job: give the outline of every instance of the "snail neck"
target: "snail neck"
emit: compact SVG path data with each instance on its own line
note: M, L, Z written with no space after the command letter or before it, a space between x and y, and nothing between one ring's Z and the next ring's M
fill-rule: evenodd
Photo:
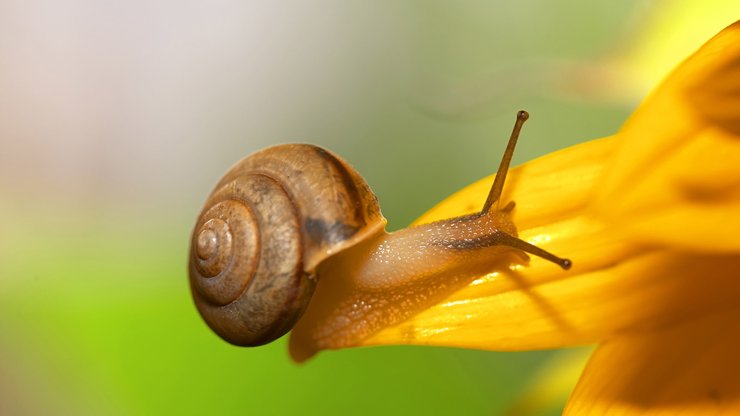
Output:
M494 211L489 213L464 216L412 227L389 233L384 230L369 236L363 241L323 263L318 271L322 280L336 276L360 290L387 290L442 275L467 273L474 274L491 269L495 261L500 261L500 253L511 252L513 248L502 245L506 239L516 237L516 230L508 212Z

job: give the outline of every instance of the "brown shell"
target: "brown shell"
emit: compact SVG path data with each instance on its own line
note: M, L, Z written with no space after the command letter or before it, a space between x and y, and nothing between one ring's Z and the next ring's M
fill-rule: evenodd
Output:
M224 339L234 344L248 346L260 345L272 341L289 331L306 308L316 284L315 269L323 260L383 230L386 222L380 212L376 198L362 177L345 161L326 150L313 145L291 144L271 147L250 155L231 168L219 182L207 201L198 219L193 233L189 266L191 287L196 306L210 327Z

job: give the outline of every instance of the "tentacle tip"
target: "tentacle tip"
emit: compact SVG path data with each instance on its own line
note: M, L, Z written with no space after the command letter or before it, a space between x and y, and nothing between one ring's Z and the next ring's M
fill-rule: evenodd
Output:
M529 116L529 114L528 112L524 110L520 110L517 114L517 119L521 121L525 121L528 120Z
M569 270L572 266L572 261L569 259L562 259L559 264L564 270Z

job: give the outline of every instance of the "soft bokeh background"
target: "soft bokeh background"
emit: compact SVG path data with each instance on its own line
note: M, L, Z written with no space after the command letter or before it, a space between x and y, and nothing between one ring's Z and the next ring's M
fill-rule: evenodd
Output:
M339 0L266 2L246 1L180 1L0 0L0 414L201 414L208 412L250 414L454 414L501 414L524 392L552 352L501 353L434 348L392 347L327 352L299 367L289 360L284 339L259 349L240 349L224 343L206 328L191 303L185 269L190 228L208 191L224 171L244 155L270 144L300 140L323 145L346 157L364 176L377 193L391 229L400 228L450 193L495 170L517 110L524 107L532 114L515 157L515 164L581 141L613 134L652 84L682 57L740 15L739 7L725 0L686 6L677 1L630 1L614 2L521 0L516 2L468 1L359 2ZM556 415L565 395L548 410Z

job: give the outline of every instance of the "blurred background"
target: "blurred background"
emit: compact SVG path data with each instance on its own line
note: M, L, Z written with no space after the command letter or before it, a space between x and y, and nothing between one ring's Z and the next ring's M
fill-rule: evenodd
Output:
M740 6L730 1L691 2L634 0L615 2L521 0L516 2L431 0L366 2L335 0L266 2L221 0L209 2L182 1L0 0L0 414L9 414L380 414L501 414L522 404L544 372L564 379L562 392L551 396L536 413L558 414L577 373L552 370L556 352L504 353L437 348L387 347L325 352L300 367L289 360L284 339L259 349L241 349L228 345L208 330L191 303L186 272L189 233L207 193L228 167L247 154L270 144L301 141L327 146L360 170L378 195L390 229L401 228L449 194L495 170L518 108L532 113L515 156L515 164L579 142L613 134L648 91L673 66L716 32L740 17Z

